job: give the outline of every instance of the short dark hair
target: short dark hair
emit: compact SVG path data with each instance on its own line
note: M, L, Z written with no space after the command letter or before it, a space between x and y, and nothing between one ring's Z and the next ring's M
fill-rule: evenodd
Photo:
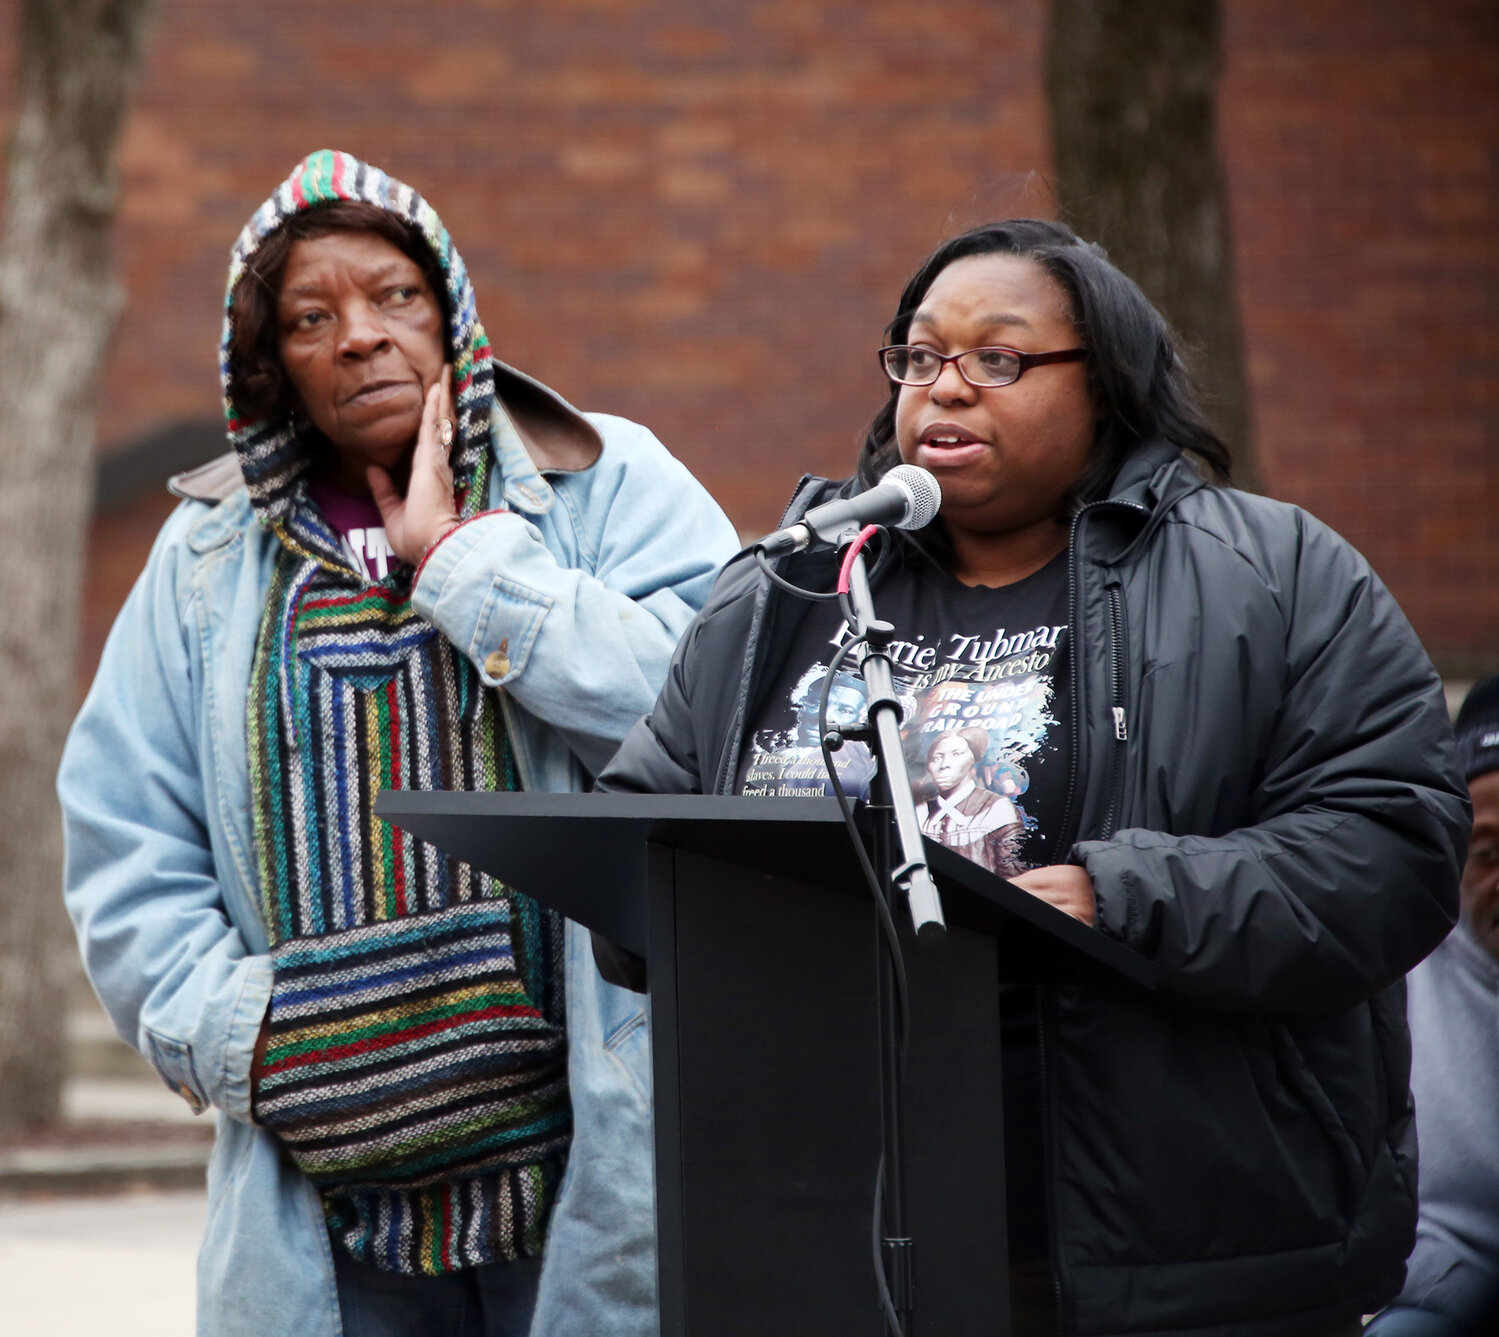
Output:
M244 420L259 421L288 416L297 406L280 358L277 306L287 260L294 243L344 232L372 234L392 244L420 267L440 306L446 343L449 313L445 276L436 254L419 230L379 206L359 201L334 201L296 214L261 242L236 286L230 303L229 394L235 410Z
M907 341L911 319L939 274L958 259L993 253L1010 254L1032 261L1053 278L1065 293L1081 345L1087 347L1086 375L1099 407L1099 422L1089 460L1071 495L1074 507L1102 495L1128 456L1150 440L1163 439L1199 457L1219 480L1226 481L1231 471L1231 451L1205 419L1170 326L1136 284L1111 263L1102 248L1082 240L1064 225L1044 220L1018 219L981 225L940 244L907 282L884 340L889 345ZM873 419L860 452L857 476L867 488L900 462L894 424L899 387L892 383L888 399Z

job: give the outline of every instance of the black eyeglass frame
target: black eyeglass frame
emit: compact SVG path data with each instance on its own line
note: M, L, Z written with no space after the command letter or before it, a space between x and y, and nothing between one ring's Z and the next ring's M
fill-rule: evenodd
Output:
M942 355L929 348L918 345L889 345L878 350L880 365L888 379L899 385L922 388L935 384L948 363L952 363L966 383L976 389L1002 388L1016 383L1030 367L1081 360L1087 356L1087 348L1076 348L1037 353L1029 353L1005 346L988 346L966 350L956 355ZM965 371L961 360L973 353L1000 352L1009 354L1017 360L1017 372L1011 380L999 382L979 382L972 379ZM898 377L890 370L887 359L888 354L903 351L918 351L938 359L937 371L928 379L915 381Z

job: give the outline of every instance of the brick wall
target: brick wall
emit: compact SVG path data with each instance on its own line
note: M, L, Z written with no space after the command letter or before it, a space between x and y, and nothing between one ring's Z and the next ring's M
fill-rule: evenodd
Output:
M226 250L246 216L304 151L344 147L417 184L444 216L475 277L481 313L500 355L551 382L577 403L642 418L688 463L746 531L769 528L799 471L845 472L883 388L872 355L905 275L943 234L984 217L1049 211L1047 128L1040 79L1044 0L654 0L255 3L166 0L126 143L119 252L130 294L104 384L101 442L105 450L179 419L217 414L215 357ZM1499 35L1491 3L1439 0L1420 8L1376 0L1227 0L1222 115L1259 436L1272 492L1308 506L1364 549L1449 669L1499 668L1499 581L1495 581L1495 330ZM117 524L98 565L138 566L141 521ZM10 32L12 0L0 0L0 31Z
M1227 62L1222 87L1223 143L1231 188L1258 435L1272 492L1310 509L1359 546L1390 585L1441 665L1458 675L1499 670L1499 246L1499 9L1485 0L1446 0L1419 7L1379 0L1225 0Z
M576 402L644 419L692 466L745 526L771 522L801 468L845 471L859 427L882 393L873 350L905 273L959 213L1009 206L1010 177L1046 161L1038 78L1041 6L976 2L946 5L939 23L929 8L889 0L631 3L579 0L537 4L345 3L241 5L167 0L142 102L125 146L127 185L120 238L133 300L109 374L107 435L125 436L172 415L212 408L224 255L243 220L305 150L344 147L417 184L442 214L474 275L482 317L501 356L549 380Z

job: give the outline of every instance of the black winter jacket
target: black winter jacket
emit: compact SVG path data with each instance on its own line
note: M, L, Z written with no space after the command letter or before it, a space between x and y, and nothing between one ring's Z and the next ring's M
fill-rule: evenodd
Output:
M1086 506L1073 525L1069 556L1076 764L1063 842L1096 886L1098 928L1156 962L1161 984L1151 995L1064 984L1042 991L1048 1188L1065 1332L1080 1334L1310 1334L1381 1305L1398 1291L1414 1236L1416 1164L1402 976L1449 931L1470 816L1437 676L1393 599L1352 547L1298 508L1204 484L1175 449L1154 444L1127 463L1108 499ZM726 567L707 605L686 634L654 712L627 737L600 786L646 792L732 792L743 742L806 605L770 588L744 553ZM805 479L793 511L827 498L830 484ZM784 574L805 581L812 558L792 559Z

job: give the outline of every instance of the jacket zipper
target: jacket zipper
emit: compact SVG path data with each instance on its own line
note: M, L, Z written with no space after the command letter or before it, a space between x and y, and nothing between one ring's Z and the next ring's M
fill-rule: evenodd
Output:
M1117 507L1149 515L1148 509L1133 502L1102 500L1087 504L1076 513L1071 522L1068 547L1068 625L1071 642L1070 674L1072 690L1073 740L1069 762L1067 798L1058 832L1058 849L1067 849L1076 841L1075 817L1080 821L1077 811L1082 744L1087 722L1079 705L1083 700L1083 648L1079 640L1080 536L1085 515L1102 507ZM1128 723L1126 718L1123 639L1124 624L1121 586L1117 579L1109 583L1110 687L1110 732L1116 743L1106 824L1101 839L1112 834L1123 777L1123 744L1127 741Z
M1073 733L1066 804L1059 832L1058 849L1069 849L1075 841L1074 818L1078 802L1081 746L1088 722L1078 704L1083 701L1083 650L1078 637L1080 602L1080 538L1084 517L1094 509L1114 505L1148 515L1147 509L1135 503L1103 500L1090 503L1075 513L1070 526L1068 549L1068 624L1071 641L1071 666ZM1044 1189L1057 1334L1066 1337L1065 1297L1062 1279L1059 1223L1056 1202L1055 1138L1053 1123L1053 1099L1047 1041L1049 1011L1044 986L1037 984L1039 1052L1042 1082L1042 1133ZM1111 751L1109 797L1100 839L1112 835L1123 785L1125 745L1129 737L1125 697L1124 621L1121 584L1116 578L1107 585L1109 621L1110 725L1115 745Z
M1079 616L1079 574L1078 542L1083 518L1090 507L1084 506L1073 516L1070 527L1068 547L1068 624L1071 656L1070 671L1072 693L1073 745L1070 751L1067 796L1062 821L1058 829L1058 850L1069 849L1073 840L1073 813L1076 802L1080 768L1079 755L1083 721L1077 705L1082 698L1082 657L1077 635Z
M1121 584L1116 578L1106 586L1109 617L1109 645L1111 698L1110 707L1114 744L1111 750L1108 800L1099 839L1108 839L1114 832L1124 780L1124 767L1128 730L1125 700L1125 674L1124 617Z

